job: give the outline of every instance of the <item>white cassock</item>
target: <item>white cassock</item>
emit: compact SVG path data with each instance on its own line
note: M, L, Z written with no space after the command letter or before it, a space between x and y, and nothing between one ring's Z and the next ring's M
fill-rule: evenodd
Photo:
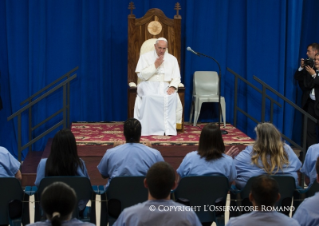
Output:
M142 126L142 136L155 135L177 135L176 127L176 123L181 123L182 117L182 104L176 91L172 95L167 95L167 91L170 86L177 88L180 82L180 72L177 59L172 55L166 52L165 51L163 63L156 70L155 62L158 57L156 51L154 50L141 55L136 68L136 72L138 77L137 96L134 109L134 117L140 121Z

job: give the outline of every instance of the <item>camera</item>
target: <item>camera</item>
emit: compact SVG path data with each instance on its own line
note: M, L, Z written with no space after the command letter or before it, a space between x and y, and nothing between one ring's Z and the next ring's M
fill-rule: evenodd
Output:
M314 66L314 60L310 58L306 59L304 61L304 66L310 66L312 69Z

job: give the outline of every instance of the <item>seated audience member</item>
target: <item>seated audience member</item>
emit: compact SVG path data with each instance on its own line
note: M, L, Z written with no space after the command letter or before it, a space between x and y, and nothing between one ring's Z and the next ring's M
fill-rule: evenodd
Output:
M255 143L251 146L247 146L245 150L244 150L235 157L234 161L237 172L236 186L241 189L245 186L249 178L263 174L267 174L271 175L278 174L287 174L295 178L296 186L298 186L298 177L297 172L300 168L302 164L292 149L288 145L283 143L280 132L276 128L273 124L269 123L261 123L256 126L255 130L257 135Z
M237 174L233 160L233 158L225 154L224 155L225 147L220 129L218 125L213 123L208 123L202 130L200 136L198 150L188 153L184 158L182 162L177 170L178 175L182 178L188 176L197 176L213 174L222 174L228 178L229 183L231 183L237 178ZM234 154L238 154L239 150L237 147L233 146L228 152L234 152ZM216 200L216 205L225 205L225 201L220 198ZM213 222L202 222L203 225L208 225L210 226ZM218 215L222 214L222 212L218 212Z
M85 164L83 160L78 157L76 142L75 138L72 132L68 129L61 129L54 137L51 146L50 154L48 158L41 159L37 169L37 174L35 184L37 186L39 186L40 182L44 177L57 176L80 176L89 178ZM78 205L80 210L80 215L82 216L86 206L87 200L80 200Z
M128 208L124 209L115 223L114 226L121 226L128 225L132 226L141 225L196 225L200 226L201 224L197 216L190 207L188 207L170 200L170 194L171 190L176 188L177 183L174 170L167 162L157 162L148 171L144 183L145 186L148 190L148 201L138 204ZM170 208L169 211L164 211L164 208Z
M310 187L317 178L316 163L319 156L319 144L315 144L311 146L310 146L307 151L303 165L300 171L300 172L305 174L306 176L305 183Z
M127 143L107 150L102 159L97 167L100 173L103 178L109 178L106 187L107 188L112 178L120 176L145 176L149 168L155 163L164 160L159 151L155 149L151 148L139 143L141 135L141 126L140 122L136 119L132 118L127 120L124 124L124 135Z
M9 151L5 148L0 146L0 177L15 177L20 180L22 179L22 175L19 169L20 169L20 162L11 155Z
M240 226L244 225L249 226L254 226L256 225L261 226L265 225L278 226L286 225L293 226L297 226L299 225L297 221L281 213L277 212L274 208L275 203L280 199L280 195L278 185L274 179L267 175L261 175L256 178L253 183L251 187L251 191L249 195L249 198L253 205L252 207L255 211L236 217L230 218L230 219L226 226Z
M294 219L298 221L301 226L312 226L319 225L319 207L318 209L319 203L319 193L317 192L314 196L307 198L301 203L293 216ZM319 184L319 157L318 157L315 165L316 175L316 180ZM312 145L310 148L314 146L316 145Z
M184 158L182 162L177 170L178 175L182 178L190 175L194 176L195 175L207 175L216 173L217 174L221 174L227 177L230 183L234 181L237 177L237 173L233 162L233 158L225 154L224 155L225 148L220 129L218 125L212 123L208 123L203 129L200 136L198 150L188 153ZM238 148L233 146L229 151L235 150L239 151Z
M72 132L68 129L62 129L55 135L52 142L50 154L48 158L41 159L37 169L37 174L35 184L37 186L39 186L41 179L45 177L54 176L81 176L89 178L85 164L83 160L78 157L76 142L75 138Z
M90 223L85 223L75 218L72 219L72 215L76 205L77 201L76 193L71 187L66 184L62 182L55 182L44 189L41 195L41 199L40 203L43 210L46 215L48 220L42 222L38 222L28 225L33 226L90 226L95 225Z

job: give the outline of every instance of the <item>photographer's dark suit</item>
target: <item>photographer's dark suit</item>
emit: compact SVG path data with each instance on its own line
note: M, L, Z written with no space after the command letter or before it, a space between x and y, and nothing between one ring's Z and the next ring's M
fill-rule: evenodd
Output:
M295 79L298 80L300 88L301 88L303 92L302 97L302 108L318 120L319 118L319 80L318 73L319 71L316 71L317 77L316 75L315 80L305 69L301 70L302 71L297 70L294 76ZM312 145L318 143L317 128L317 124L311 120L309 119L308 118L307 129L307 148ZM310 98L310 94L313 88L315 89L315 101Z

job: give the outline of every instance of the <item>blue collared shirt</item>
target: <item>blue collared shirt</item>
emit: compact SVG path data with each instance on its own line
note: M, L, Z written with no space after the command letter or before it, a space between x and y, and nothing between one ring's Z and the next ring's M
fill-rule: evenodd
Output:
M319 210L318 206L319 200L319 193L317 192L314 196L307 198L301 203L293 216L293 219L297 220L301 226L315 226L319 225Z
M159 151L157 150L138 143L127 143L107 150L102 159L97 167L100 173L105 177L109 178L106 188L107 188L112 178L120 176L145 176L148 170L154 163L159 162L164 160Z
M237 176L236 183L237 188L241 189L245 186L247 182L251 177L267 173L264 170L256 165L252 164L251 160L253 148L252 146L247 146L246 148L235 157L234 161L237 172ZM296 186L298 186L298 177L297 172L301 167L302 164L294 152L291 148L291 147L285 144L284 147L284 151L287 153L288 157L289 165L284 165L282 169L277 172L277 174L287 174L292 176L295 178ZM262 165L261 161L260 160L260 165ZM275 168L275 173L277 169Z
M0 146L0 177L15 177L15 176L18 171L20 167L20 162L11 155L9 151L5 148Z
M227 177L229 182L231 182L235 180L237 176L237 174L234 163L232 157L229 156L225 154L223 154L221 158L208 161L204 158L206 157L201 158L201 157L196 150L192 152L188 153L184 158L182 162L177 170L177 172L181 178L185 177L189 175L195 175L199 176L203 175L216 173L218 174L222 174Z

